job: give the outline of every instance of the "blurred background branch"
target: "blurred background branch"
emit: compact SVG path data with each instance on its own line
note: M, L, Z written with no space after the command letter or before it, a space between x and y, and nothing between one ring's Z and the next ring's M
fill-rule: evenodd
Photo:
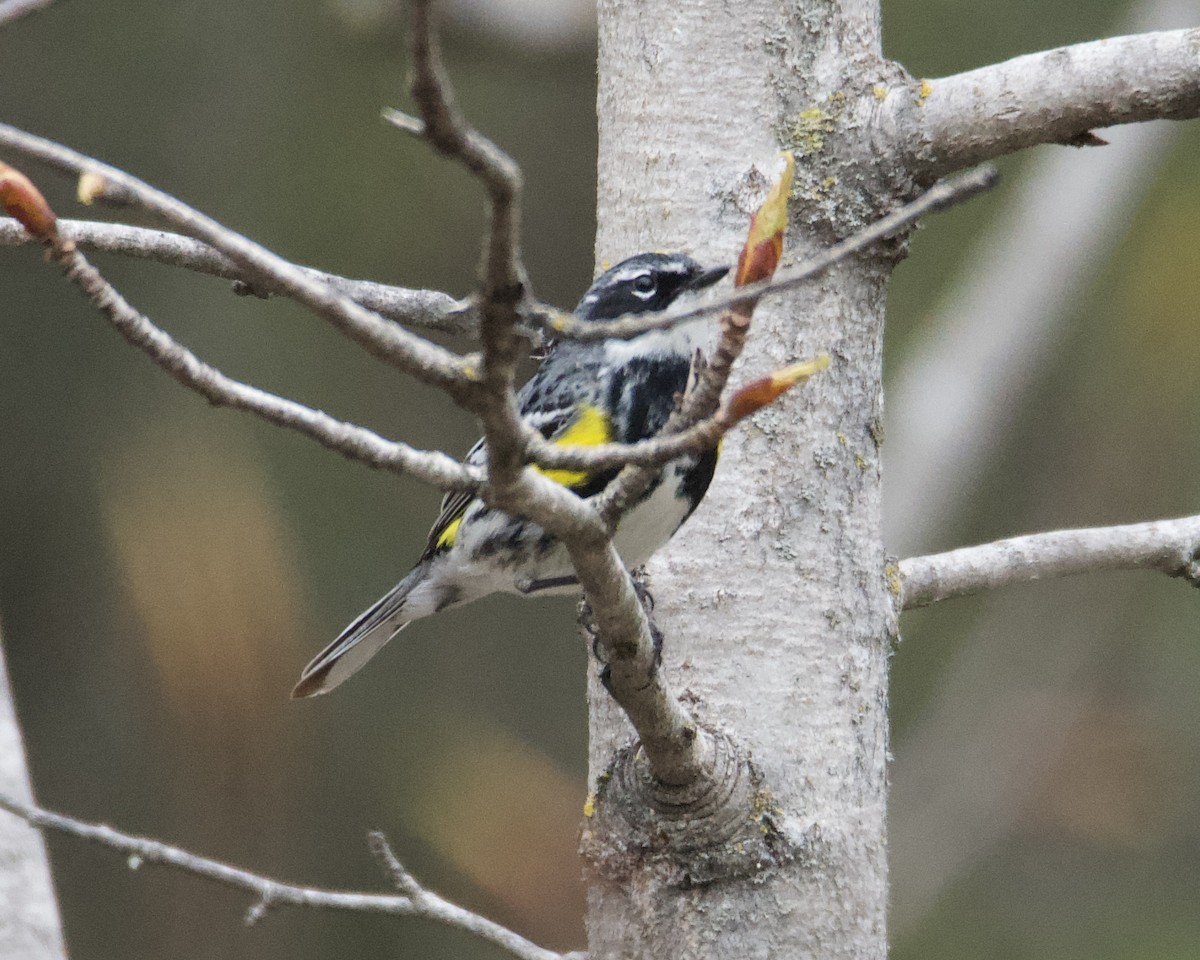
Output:
M953 613L909 613L901 624L908 642L893 666L893 695L907 699L895 718L891 830L893 897L890 917L897 958L963 949L963 926L1002 930L1002 940L1042 956L1070 947L1113 958L1153 942L1168 957L1177 943L1185 956L1200 935L1186 908L1165 889L1195 889L1197 875L1166 848L1192 849L1193 833L1175 814L1200 786L1200 773L1186 751L1153 744L1200 717L1177 698L1169 674L1195 677L1194 598L1170 583L1130 583L1119 574L962 602ZM1169 464L1191 460L1195 436L1182 413L1176 338L1195 324L1190 276L1198 242L1169 212L1171 197L1192 211L1197 181L1195 131L1175 123L1156 122L1103 131L1109 146L1081 151L1049 148L1030 157L991 225L960 260L957 277L939 293L940 307L893 340L885 456L885 520L889 549L903 556L1011 534L1015 530L1121 522L1192 511L1195 487ZM1128 10L1111 8L1119 33L1194 26L1200 11L1193 0L1137 0ZM1140 744L1141 765L1102 755L1104 742ZM893 320L914 302L903 269L893 287ZM1061 862L1036 868L1024 854L1033 849L1058 851ZM1115 819L1101 830L1096 819L1105 804ZM1131 877L1145 869L1155 893ZM935 284L949 274L938 269L926 275ZM1091 36L1113 32L1097 21Z
M27 15L44 9L50 6L56 0L3 0L0 4L0 29L16 20Z
M1154 169L1183 131L1180 125L1164 121L1105 130L1106 147L1089 151L1057 150L1038 155L988 234L980 239L957 283L941 295L941 308L923 322L927 332L901 361L889 381L885 498L889 548L904 555L943 543L963 500L971 495L995 445L1004 439L1007 425L1052 355L1078 293L1102 266L1122 235L1119 227L1154 181L1141 173ZM1146 30L1180 21L1199 12L1192 0L1141 0L1126 24L1129 29Z

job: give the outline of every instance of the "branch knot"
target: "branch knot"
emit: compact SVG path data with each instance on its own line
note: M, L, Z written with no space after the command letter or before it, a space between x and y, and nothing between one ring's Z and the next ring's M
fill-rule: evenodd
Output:
M726 735L706 729L703 773L686 784L666 784L656 779L639 745L628 744L617 753L590 806L593 812L582 836L581 851L594 873L615 881L650 865L661 881L675 887L694 887L753 874L791 860L790 848L774 821L779 812L761 774L744 750Z

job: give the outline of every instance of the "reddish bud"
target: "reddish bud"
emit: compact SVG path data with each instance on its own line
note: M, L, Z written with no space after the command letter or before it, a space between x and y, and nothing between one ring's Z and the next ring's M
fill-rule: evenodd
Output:
M773 402L788 390L828 367L831 359L827 354L822 354L811 360L800 363L775 371L768 375L754 380L737 390L730 399L726 407L726 413L731 426Z
M0 205L7 214L20 222L25 229L35 238L44 241L49 241L57 235L56 216L41 193L27 177L19 171L0 162Z
M783 237L787 224L787 204L790 197L794 174L794 159L791 152L784 152L784 171L758 210L752 217L748 237L740 254L734 280L735 286L741 286L768 279L773 276L783 251Z

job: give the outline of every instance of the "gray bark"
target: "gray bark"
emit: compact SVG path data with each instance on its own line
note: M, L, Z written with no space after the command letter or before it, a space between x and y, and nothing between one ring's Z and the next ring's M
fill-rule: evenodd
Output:
M589 945L592 957L883 957L886 953L885 765L887 746L886 657L896 624L880 533L881 346L884 286L893 262L877 255L857 258L796 295L760 307L742 369L757 373L824 350L834 357L832 368L727 439L719 472L702 508L652 569L658 620L666 635L666 664L702 724L728 735L753 761L757 806L770 812L760 829L778 831L776 853L758 868L730 860L726 877L754 871L754 883L722 883L720 863L704 878L672 871L660 850L607 858L590 841L595 877L589 900ZM841 105L880 84L904 82L880 57L878 4L864 0L822 4L751 0L736 3L609 0L600 4L600 122L598 259L611 261L640 250L684 248L708 263L736 258L752 211L777 171L781 136L798 150L797 200L786 246L795 257L861 227L894 201L907 181L902 169L877 163L868 139L839 134ZM626 725L593 686L591 776L607 803L619 804L622 778L608 779L613 751L628 739Z
M707 788L691 796L654 791L628 745L629 729L593 683L590 770L596 796L583 843L594 877L589 904L589 939L593 957L807 956L872 958L886 956L886 657L894 632L900 577L886 565L880 534L881 347L884 288L903 240L848 261L794 297L759 312L744 363L756 373L822 350L835 358L830 370L730 438L713 488L695 518L652 567L669 672L718 748ZM871 0L690 0L604 0L600 5L599 259L604 262L648 249L684 249L707 261L735 257L750 215L776 171L776 153L783 145L797 152L796 197L788 241L794 256L852 234L928 181L959 166L1044 142L1091 142L1090 128L1158 117L1182 118L1200 115L1200 31L1180 30L1046 52L954 77L919 83L880 56L878 3ZM758 827L761 843L748 843L746 825Z
M35 957L56 960L66 957L58 908L42 836L20 819L2 815L0 824L0 960ZM7 679L2 649L0 647L0 792L31 803L32 793L26 770L24 749Z

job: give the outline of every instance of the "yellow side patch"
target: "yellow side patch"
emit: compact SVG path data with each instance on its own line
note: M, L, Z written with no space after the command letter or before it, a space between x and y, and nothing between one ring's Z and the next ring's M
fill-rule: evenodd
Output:
M558 446L596 446L609 442L613 437L611 420L604 411L594 406L581 406L577 417L566 430L551 442ZM535 468L549 479L569 488L581 486L588 480L588 474L583 471L576 471L555 469L545 470Z
M456 540L458 532L462 522L462 516L461 514L448 524L438 537L435 545L435 549L449 548L453 546Z

